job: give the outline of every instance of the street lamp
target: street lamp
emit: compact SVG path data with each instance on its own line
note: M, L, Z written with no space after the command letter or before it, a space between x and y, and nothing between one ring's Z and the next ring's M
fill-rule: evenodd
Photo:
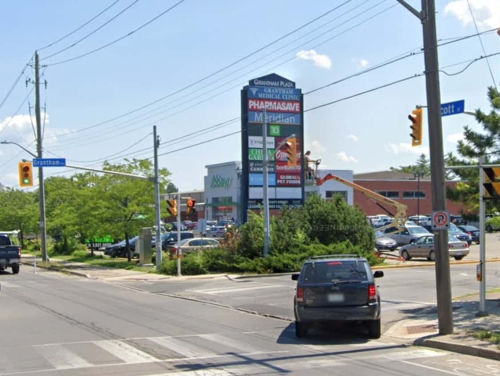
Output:
M236 172L238 180L238 194L237 194L240 205L238 209L238 217L237 215L238 220L238 224L241 223L241 219L242 197L242 186L241 188L242 181L241 183L242 170L240 166L238 165L236 168Z
M47 250L46 239L45 209L45 192L44 187L43 172L42 167L39 167L39 194L40 216L41 242L42 260L45 262L49 261ZM35 158L39 158L36 155L24 147L14 142L5 141L1 141L0 144L11 144L15 145L19 147ZM40 158L41 156L41 150L40 152Z
M420 180L423 176L424 178L424 171L420 169L418 169L413 171L414 179L417 179L417 217L419 222L420 220L420 196L421 198L420 191Z

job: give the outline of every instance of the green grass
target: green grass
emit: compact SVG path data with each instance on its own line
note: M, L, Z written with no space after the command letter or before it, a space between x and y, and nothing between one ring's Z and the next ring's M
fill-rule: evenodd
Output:
M452 300L459 300L461 299L479 295L479 293L469 293L471 294L467 294L452 298L454 299ZM500 288L496 288L494 289L488 290L487 289L486 294L495 293L500 293Z
M473 337L478 339L487 341L497 345L497 348L500 349L500 332L489 331L485 330L479 330L475 331L470 331L469 334Z

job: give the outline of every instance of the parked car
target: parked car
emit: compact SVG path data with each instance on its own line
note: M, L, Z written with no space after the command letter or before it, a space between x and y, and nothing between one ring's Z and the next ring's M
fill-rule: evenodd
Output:
M458 225L460 226L456 226L465 233L467 233L473 239L471 240L477 244L481 243L480 242L480 233L479 229L473 226L467 225Z
M126 258L127 256L126 242L127 241L123 240L117 243L106 247L104 251L104 254L109 256L113 258L118 257L122 257ZM131 257L134 257L135 243L139 237L140 236L136 236L136 237L129 239L129 242Z
M225 235L227 229L223 226L213 226L207 231L205 235L211 237L219 238L223 238Z
M366 324L370 338L381 338L381 307L379 291L374 279L384 276L383 271L376 271L373 275L368 260L355 255L333 255L312 257L303 264L300 273L292 275L292 280L297 281L296 294L294 299L295 330L297 338L307 335L309 329L318 323L333 322L352 324L360 322Z
M221 245L216 239L202 238L189 238L181 241L180 246L183 254L202 249L213 248L217 248ZM172 256L176 255L178 251L178 248L175 244L170 250Z
M472 244L472 236L464 232L454 224L452 222L448 231L449 234L454 236L460 240L463 241L467 242L469 246Z
M12 274L18 274L20 270L21 254L21 249L20 245L16 245L8 235L4 235L0 234L0 271L2 271L9 267L12 269Z
M396 240L393 239L388 236L382 232L378 231L374 233L376 238L375 241L375 246L378 251L383 250L388 250L392 251L396 249L398 245L397 244Z
M162 247L163 251L170 251L175 247L176 247L178 243L178 239L177 232L168 232L162 235ZM193 239L194 237L194 233L190 231L182 231L180 232L181 238L181 242L186 239Z
M400 256L405 260L410 260L413 258L426 258L430 261L435 261L434 233L429 235L422 237L408 245L405 246L400 249ZM458 239L452 235L448 235L449 252L449 256L453 257L457 260L461 260L470 253L470 251L468 243Z
M384 233L389 237L393 239L397 242L398 246L403 246L409 244L412 240L416 240L421 237L429 235L429 231L423 227L414 225L405 225L401 231L397 232L399 228L393 227L385 229Z

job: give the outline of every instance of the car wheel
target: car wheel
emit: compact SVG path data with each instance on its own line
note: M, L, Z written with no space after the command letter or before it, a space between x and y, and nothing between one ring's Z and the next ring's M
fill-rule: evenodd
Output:
M405 261L407 261L411 260L411 258L408 252L409 251L403 250L401 254L401 255Z
M374 320L367 322L367 326L369 337L372 339L379 339L381 336L381 321L379 318L378 320Z
M478 241L474 242L478 245L481 243Z
M435 261L435 251L431 251L429 254L428 259L430 261Z
M488 225L486 228L486 231L489 232L493 232L493 230L492 226Z
M18 274L20 270L20 266L18 265L13 265L12 268L12 273L14 274Z
M300 322L295 322L295 329L296 337L301 338L306 336L309 328L307 324Z
M454 259L458 261L462 260L464 257L465 256L455 256Z

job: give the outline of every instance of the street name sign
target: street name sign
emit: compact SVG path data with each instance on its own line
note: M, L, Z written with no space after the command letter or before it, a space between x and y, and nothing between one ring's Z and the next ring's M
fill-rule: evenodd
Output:
M36 158L34 159L33 160L33 167L62 167L66 166L66 159L64 158Z
M464 113L465 104L465 100L460 100L458 101L441 104L441 115L442 117L447 116Z

